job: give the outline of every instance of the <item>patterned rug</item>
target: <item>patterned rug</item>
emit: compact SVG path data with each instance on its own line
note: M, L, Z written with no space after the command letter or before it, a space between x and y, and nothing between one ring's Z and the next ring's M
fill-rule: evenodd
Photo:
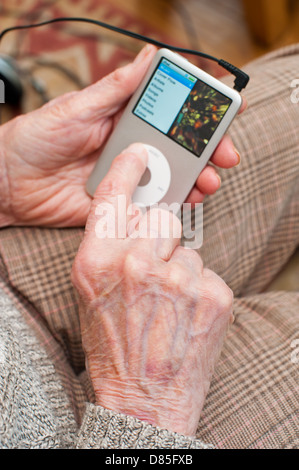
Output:
M39 106L44 102L66 92L83 87L98 80L119 66L133 59L144 43L103 29L99 27L83 23L77 23L63 22L28 30L18 31L7 34L1 44L0 51L15 59L25 88L25 94L21 109L13 113L27 112ZM2 0L0 8L0 26L1 30L8 27L45 21L57 17L71 16L76 17L86 17L102 21L177 46L190 48L190 41L181 39L184 35L179 33L172 37L154 28L140 12L128 7L116 0L47 0ZM209 61L203 61L195 57L193 62L207 71L210 66ZM213 71L218 74L217 66Z

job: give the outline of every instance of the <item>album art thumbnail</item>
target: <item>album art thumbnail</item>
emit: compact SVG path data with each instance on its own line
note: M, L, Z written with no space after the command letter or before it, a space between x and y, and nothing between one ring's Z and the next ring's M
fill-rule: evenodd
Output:
M167 134L171 138L195 154L199 157L202 153L228 109L231 103L231 99L223 95L198 79L192 90Z

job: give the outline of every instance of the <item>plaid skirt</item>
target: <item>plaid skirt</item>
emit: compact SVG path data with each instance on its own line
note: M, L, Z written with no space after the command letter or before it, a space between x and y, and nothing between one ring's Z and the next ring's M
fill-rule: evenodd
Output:
M197 438L218 448L298 448L299 411L298 394L299 333L299 278L297 291L289 292L267 291L268 286L295 251L299 243L299 106L298 101L299 45L293 45L259 59L244 67L252 77L246 93L249 108L233 122L229 132L241 156L241 165L231 170L219 170L223 185L217 194L206 198L204 205L204 240L200 252L205 264L223 278L235 293L234 310L236 318L228 333L198 427ZM0 230L0 284L15 302L49 354L70 398L79 425L86 401L94 401L93 393L85 370L85 361L81 343L76 294L70 280L71 267L83 235L83 229L59 229L11 227ZM230 84L230 76L223 80Z

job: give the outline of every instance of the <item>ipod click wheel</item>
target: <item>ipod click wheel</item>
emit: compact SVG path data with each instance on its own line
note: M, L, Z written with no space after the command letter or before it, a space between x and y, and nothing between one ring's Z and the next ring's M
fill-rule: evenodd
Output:
M147 169L142 178L133 195L132 200L133 203L148 207L158 203L166 194L169 188L171 180L171 172L169 164L166 158L161 151L154 147L146 144L145 146L148 153L148 158Z

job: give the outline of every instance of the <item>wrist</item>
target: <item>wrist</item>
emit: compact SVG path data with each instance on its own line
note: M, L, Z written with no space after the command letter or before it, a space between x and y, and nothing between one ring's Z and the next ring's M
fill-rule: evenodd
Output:
M162 396L159 400L139 394L135 389L124 387L122 383L115 391L115 387L107 386L101 387L101 391L95 389L96 405L115 412L131 416L159 428L168 430L180 434L191 437L195 436L199 420L200 413L198 409L190 409L190 402L187 407L176 402L171 403L169 399L165 401Z

